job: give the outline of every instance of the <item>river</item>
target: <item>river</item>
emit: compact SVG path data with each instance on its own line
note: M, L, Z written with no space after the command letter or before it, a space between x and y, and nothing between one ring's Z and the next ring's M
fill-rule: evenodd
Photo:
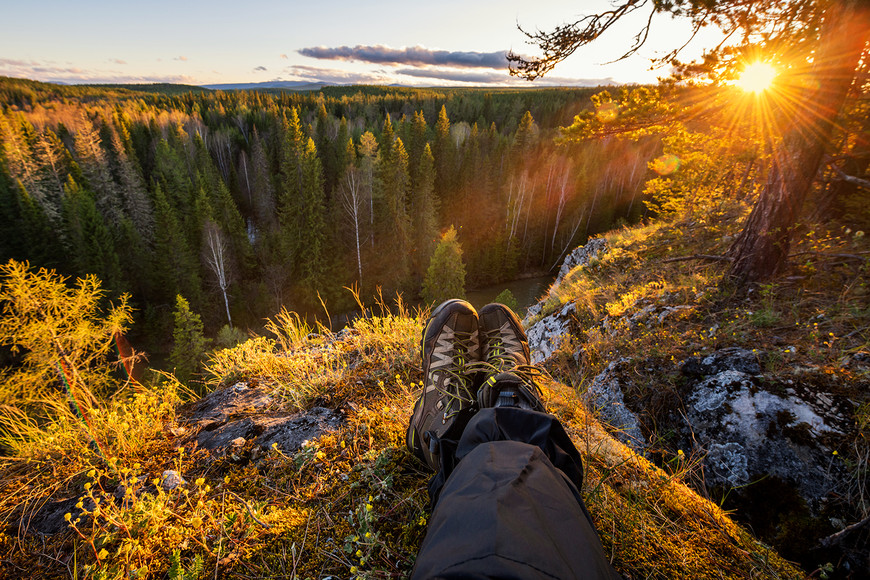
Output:
M527 309L538 301L541 296L545 293L554 279L551 275L521 279L473 290L467 292L466 298L474 307L478 309L491 302L506 288L512 292L517 301L518 309L517 313L521 319L525 316Z

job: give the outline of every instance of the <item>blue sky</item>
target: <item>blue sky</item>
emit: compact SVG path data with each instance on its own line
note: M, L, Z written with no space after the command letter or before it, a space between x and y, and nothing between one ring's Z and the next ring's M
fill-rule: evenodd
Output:
M609 6L607 1L591 0L525 2L512 0L376 1L319 0L297 1L155 0L146 3L123 0L0 0L0 75L63 83L164 82L199 84L300 80L313 82L399 84L424 86L529 84L509 77L498 55L511 49L524 54L536 54L516 25L543 30ZM554 70L543 84L574 85L607 82L653 82L668 70L649 70L649 59L690 38L688 24L665 17L657 18L649 44L630 60L606 65L625 51L647 15L638 13L589 47L580 50ZM685 56L695 55L718 40L714 32L694 41Z

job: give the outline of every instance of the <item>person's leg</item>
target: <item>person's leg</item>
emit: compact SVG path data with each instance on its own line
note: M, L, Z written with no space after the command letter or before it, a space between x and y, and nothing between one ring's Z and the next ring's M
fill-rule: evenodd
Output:
M481 310L478 320L482 337L481 359L490 372L475 395L480 409L457 436L463 420L440 432L426 431L429 464L438 471L428 486L434 511L414 569L413 578L619 578L610 566L580 494L582 483L582 460L558 419L545 413L534 378L539 371L529 365L529 347L517 316L503 305L488 305ZM429 385L425 336L433 333L431 319L424 332L424 371ZM420 423L418 407L424 405L425 389L409 426L409 433Z
M456 447L456 464L441 489L431 489L437 502L415 566L413 578L570 578L607 579L618 578L605 556L599 539L579 492L582 481L582 466L579 455L558 420L551 415L518 408L500 407L481 410L469 423Z

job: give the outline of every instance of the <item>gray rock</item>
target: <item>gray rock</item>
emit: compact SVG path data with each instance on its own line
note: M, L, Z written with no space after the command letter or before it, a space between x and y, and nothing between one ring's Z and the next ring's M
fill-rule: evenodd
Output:
M572 314L576 313L576 304L570 303L562 307L560 311L542 319L526 330L531 353L532 364L540 363L550 357L561 344L567 334L573 319Z
M696 377L713 375L726 370L732 370L751 375L757 375L761 373L761 369L756 353L742 348L732 347L719 350L711 354L700 357L690 357L683 364L681 368L683 374Z
M272 398L265 390L258 387L252 388L245 383L239 382L229 387L217 390L193 403L186 414L189 422L194 423L201 427L206 428L225 423L232 417L236 415L263 412L270 408L274 402Z
M529 320L539 315L543 309L543 302L538 302L528 308L525 316L524 321Z
M691 311L694 307L687 305L679 305L674 307L666 306L657 314L657 318L659 325L663 324L667 319L673 315L678 314L681 312Z
M577 248L570 254L566 257L554 282L552 287L557 287L563 280L567 276L570 271L579 266L587 266L591 260L598 259L609 249L605 238L593 238L584 245Z
M596 238L589 241L583 246L577 248L565 258L558 274L550 289L550 293L537 303L528 309L523 322L528 337L531 353L532 363L537 364L549 358L562 342L571 322L571 315L576 312L576 306L572 303L564 305L559 312L549 315L531 325L531 321L542 313L544 305L552 293L556 291L565 278L571 271L579 266L587 266L591 260L598 259L609 250L605 238Z
M32 514L29 514L21 520L20 525L29 533L55 534L68 530L69 524L64 517L66 513L70 513L73 521L82 514L82 510L75 507L79 500L82 500L86 509L93 510L95 505L89 497L75 497L70 499L49 501Z
M176 471L172 470L165 470L161 476L161 486L164 491L170 491L182 486L187 485L187 481Z
M329 431L335 430L343 420L342 414L319 406L307 411L290 414L277 413L248 416L231 420L226 423L216 426L212 423L197 435L197 443L200 448L206 449L217 455L222 455L231 450L236 453L248 440L255 440L255 445L265 450L271 447L273 443L277 443L279 449L286 453L294 452L300 448L303 441L316 438Z
M625 405L623 393L617 374L621 366L626 363L627 358L609 363L603 372L596 376L591 385L584 394L584 398L590 408L594 410L601 420L613 429L617 438L637 451L643 453L645 449L645 442L637 416Z
M258 418L245 417L235 420L231 420L223 424L211 423L197 435L197 443L199 447L214 452L226 449L233 446L234 442L240 439L246 439L257 434L263 430L258 427Z
M841 405L842 399L826 393L812 393L808 390L763 381L758 377L736 369L757 370L746 352L720 352L693 361L691 371L702 368L716 373L702 377L684 388L688 394L685 416L692 436L685 439L686 445L694 444L704 453L705 480L708 486L740 487L749 484L762 476L775 476L790 484L809 502L815 502L835 490L841 475L836 467L831 465L832 446L843 437L848 426L847 415Z
M862 372L870 370L870 353L863 351L859 351L845 357L841 363L842 368L849 370Z
M343 416L339 412L320 407L316 407L308 411L293 416L276 418L262 424L267 428L257 439L255 443L265 450L271 448L273 443L277 443L278 448L285 453L293 452L301 448L303 441L316 438L327 432L336 430L343 421Z
M274 442L284 452L293 452L299 449L303 441L318 437L328 431L335 430L344 419L340 412L318 407L300 412L284 412L279 402L275 401L264 389L251 387L241 382L226 388L218 390L188 406L187 421L199 428L192 430L188 441L195 436L197 446L209 450L213 455L220 456L230 453L235 461L240 459L236 454L242 451L250 440L258 452L270 448Z

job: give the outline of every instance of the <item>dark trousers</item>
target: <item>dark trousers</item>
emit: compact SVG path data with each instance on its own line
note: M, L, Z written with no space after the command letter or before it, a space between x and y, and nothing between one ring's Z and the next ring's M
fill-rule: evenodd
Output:
M435 507L412 575L412 579L531 579L618 579L603 551L599 538L579 492L582 485L582 464L580 456L557 419L551 415L512 407L484 408L469 421L458 440L441 439L441 468L430 484L429 493Z

